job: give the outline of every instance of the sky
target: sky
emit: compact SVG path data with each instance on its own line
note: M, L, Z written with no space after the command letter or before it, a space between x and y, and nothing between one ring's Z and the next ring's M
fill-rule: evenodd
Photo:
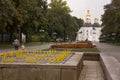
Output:
M101 20L101 15L104 14L104 5L111 3L111 0L65 0L63 1L67 1L67 5L69 6L72 11L71 14L73 16L77 16L75 17L81 18L85 20L87 10L90 10L91 15L91 19L92 21L90 22L93 22L94 18L97 17L98 17L98 18L101 24L100 18ZM50 0L47 1L50 2Z

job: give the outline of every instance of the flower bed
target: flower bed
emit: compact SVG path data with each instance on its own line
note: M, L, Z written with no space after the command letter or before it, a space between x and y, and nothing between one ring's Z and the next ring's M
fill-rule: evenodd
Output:
M52 45L51 48L93 48L94 47L91 42L82 42L78 43L68 43L56 44Z
M6 52L1 55L0 56L0 63L15 63L13 62L18 63L62 63L62 64L66 62L73 54L74 53L70 53L72 52L67 50L57 52L56 50L43 51L41 50L35 50L31 52L30 52L26 50L16 50L18 51L14 51Z

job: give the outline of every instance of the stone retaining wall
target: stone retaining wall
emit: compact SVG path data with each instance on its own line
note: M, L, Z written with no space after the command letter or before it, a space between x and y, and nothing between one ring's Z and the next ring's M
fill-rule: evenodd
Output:
M102 68L104 72L105 77L104 75L105 80L120 80L120 64L117 60L117 59L114 58L114 57L102 54L101 52L100 54L94 53L84 53L84 60L96 60L100 61Z
M114 57L106 55L101 54L100 57L100 62L102 66L105 76L105 80L120 80L120 64Z
M83 57L84 55L84 60L95 60L96 61L97 60L98 61L100 57L100 54L98 53L89 52L88 54L87 52L85 53L84 53Z
M45 64L29 63L0 63L0 80L78 80L79 78L80 73L83 65L83 54L79 54L75 53L66 63L62 64Z

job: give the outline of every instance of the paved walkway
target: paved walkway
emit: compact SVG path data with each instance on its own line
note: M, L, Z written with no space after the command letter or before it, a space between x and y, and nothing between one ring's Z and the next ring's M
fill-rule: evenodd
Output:
M101 52L102 53L106 54L104 55L109 55L115 57L120 63L120 46L111 45L106 43L96 43L97 47Z
M104 77L102 69L100 65L99 61L84 61L84 64L82 72L81 72L79 80L105 80Z
M33 50L38 50L43 49L50 48L51 44L43 44L45 45L35 46L28 46L27 45L26 50L32 51ZM6 51L11 51L15 49L13 48L9 48L5 49L0 49L0 53L2 53Z

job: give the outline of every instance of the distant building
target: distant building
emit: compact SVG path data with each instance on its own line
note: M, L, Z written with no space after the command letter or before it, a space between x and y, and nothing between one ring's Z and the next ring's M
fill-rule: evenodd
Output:
M99 38L101 34L101 28L102 28L98 22L98 18L96 18L95 17L94 22L92 25L91 20L90 15L91 17L90 12L91 11L87 10L86 18L86 22L84 24L79 30L77 33L76 41L85 41L86 40L91 41L95 42L93 41L98 42L99 40Z

